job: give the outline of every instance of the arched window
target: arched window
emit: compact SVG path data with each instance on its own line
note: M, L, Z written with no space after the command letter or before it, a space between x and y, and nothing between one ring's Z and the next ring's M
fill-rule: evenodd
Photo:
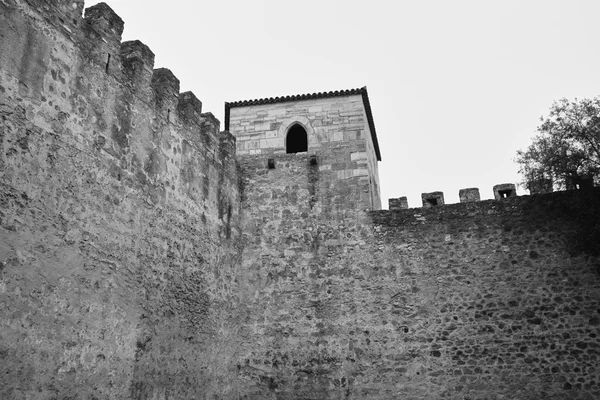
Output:
M298 124L294 124L289 130L287 134L286 141L286 153L290 153L307 152L307 132L302 126Z

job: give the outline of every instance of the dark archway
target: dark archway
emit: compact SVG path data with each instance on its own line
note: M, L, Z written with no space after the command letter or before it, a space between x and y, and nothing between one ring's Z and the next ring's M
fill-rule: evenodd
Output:
M307 152L307 132L302 126L298 124L294 124L289 130L287 134L286 141L286 153L290 153Z

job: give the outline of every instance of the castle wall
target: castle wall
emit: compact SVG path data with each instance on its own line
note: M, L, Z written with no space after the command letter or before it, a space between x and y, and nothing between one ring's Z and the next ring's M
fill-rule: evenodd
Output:
M248 398L265 399L399 399L412 398L435 399L590 399L600 397L598 362L600 354L600 251L598 229L600 222L600 190L586 193L576 191L419 209L349 214L342 218L317 218L306 212L308 190L292 190L301 186L295 179L278 191L248 191L246 208L257 218L246 219L244 233L244 310L243 342L239 362L242 378L256 385ZM290 164L289 176L299 176L304 164ZM255 178L262 188L270 182L266 174Z
M246 157L241 160L244 173L244 210L242 230L243 246L242 267L240 271L240 311L245 316L241 332L242 344L239 354L240 378L250 384L246 392L249 399L289 398L334 398L341 388L330 387L335 380L346 376L339 365L346 362L341 357L338 342L346 340L343 335L338 337L340 319L348 313L342 301L330 302L330 288L346 280L347 272L342 265L332 266L326 261L331 248L348 254L366 242L358 240L363 229L368 234L368 226L362 224L361 211L352 209L352 197L348 198L345 213L322 210L320 202L313 197L319 181L319 166L311 166L309 152L276 156L274 169L267 169L261 156ZM351 296L350 288L342 290ZM328 197L320 194L317 199Z
M81 19L82 0L4 0L0 10L0 398L15 399L383 399L591 399L600 397L598 363L600 345L600 191L594 189L416 209L363 212L377 207L374 193L377 162L360 95L231 108L231 123L238 136L239 166L234 136L219 130L219 122L191 92L179 93L179 80L167 69L154 69L154 54L139 41L121 43L122 21L103 3L88 9ZM310 136L308 153L284 154L285 126L299 120L306 126Z
M238 337L237 285L234 278L239 262L239 226L240 198L234 139L229 133L219 133L219 122L210 114L201 114L201 104L192 93L179 93L179 81L166 69L153 70L154 54L140 42L120 43L123 22L103 3L86 10L85 20L81 16L83 1L36 1L8 0L0 4L0 399L118 399L215 398L235 397L237 369L233 363Z
M306 129L308 138L308 155L317 155L322 192L321 201L331 203L330 209L343 211L349 209L380 209L381 205L378 185L377 162L361 94L346 96L323 98L235 107L231 107L229 128L237 141L237 153L242 163L245 158L257 159L262 157L266 165L267 159L286 154L285 142L287 131L297 121Z

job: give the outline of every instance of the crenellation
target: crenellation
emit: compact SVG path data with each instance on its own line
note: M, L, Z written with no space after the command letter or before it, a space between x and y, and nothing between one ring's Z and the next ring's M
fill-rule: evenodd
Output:
M83 25L84 39L80 44L82 48L88 57L98 64L102 66L107 74L113 75L121 71L121 62L120 58L121 48L121 38L124 27L124 21L105 3L99 3L91 7L85 9L85 12Z
M480 195L479 189L477 188L468 188L464 189L460 189L459 192L459 198L461 203L476 202L481 200Z
M149 90L151 86L152 78L154 71L154 66L155 56L148 46L137 40L123 42L121 45L120 54L124 75L129 81L132 86L134 91L142 93Z
M594 187L594 178L591 176L587 176L569 175L566 180L566 186L567 190L580 189L590 189Z
M505 183L503 184L499 184L494 186L493 189L494 197L496 200L500 200L504 198L515 197L517 196L516 187L516 185L511 183Z
M543 179L539 179L532 181L528 182L527 187L531 195L549 193L553 192L553 182L551 179L547 179L541 178Z
M403 197L395 198L391 198L388 200L389 206L389 210L392 211L400 210L409 208L408 203L407 197L405 196L401 196Z
M435 192L426 193L422 193L421 197L422 199L422 204L424 208L434 207L439 206L445 205L443 192L439 191L435 191Z
M509 201L480 200L477 188L461 189L461 204L444 205L443 192L423 193L424 207L408 209L407 197L389 199L389 211L379 211L378 145L366 88L229 103L225 105L225 131L212 113L202 113L202 104L192 92L179 93L179 81L168 69L154 69L154 53L140 41L120 42L120 19L105 4L92 7L79 31L66 27L67 18L81 16L83 1L0 0L0 248L0 399L158 399L320 399L379 400L401 398L438 399L585 399L600 398L598 360L600 356L600 237L600 188L518 197L513 184L495 185L494 193ZM586 189L586 183L578 179L571 184ZM117 55L104 63L103 53Z
M178 113L179 111L180 120L186 121L188 123L201 125L202 121L202 102L190 91L188 91L183 93L179 94L179 99L177 107Z
M81 17L83 2L9 0L11 7L0 5L0 110L0 201L3 205L0 220L0 286L8 279L7 292L1 292L0 320L4 321L0 346L11 353L0 365L0 398L30 397L41 398L120 398L134 392L142 397L160 392L168 380L183 376L181 386L168 389L174 398L201 392L212 398L227 392L217 381L235 370L232 342L236 342L237 311L231 306L239 291L234 279L237 240L240 236L240 182L234 150L236 140L227 132L219 137L219 122L210 114L204 114L193 95L182 94L183 102L191 100L185 114L209 125L204 130L214 137L211 149L203 143L198 125L176 120L166 127L165 104L178 119L178 81L170 74L153 73L154 55L141 41L121 42L122 22L105 4L87 9L85 23L66 31L55 13L64 13L63 5L72 5ZM17 325L12 306L20 300L15 290L36 294L41 301L24 305L23 312L37 316L26 326ZM28 261L6 269L4 261L27 253ZM67 375L43 372L60 370L58 363L79 365ZM7 337L37 337L35 349ZM202 383L183 380L202 370ZM35 376L21 375L31 365L37 370ZM161 364L165 369L159 373L149 366ZM143 352L138 345L150 341ZM166 369L170 378L161 380ZM91 358L80 356L92 351ZM41 315L53 315L50 321Z
M220 141L220 122L211 112L201 113L200 133L203 141L207 147L213 151L216 151L219 145Z
M155 94L155 103L157 116L161 116L167 123L172 122L176 116L180 86L180 82L170 70L166 68L157 68L159 69L154 69L152 77L151 84Z
M102 2L85 9L84 19L87 25L91 28L106 42L110 43L112 45L121 43L121 38L124 28L124 22L106 3Z

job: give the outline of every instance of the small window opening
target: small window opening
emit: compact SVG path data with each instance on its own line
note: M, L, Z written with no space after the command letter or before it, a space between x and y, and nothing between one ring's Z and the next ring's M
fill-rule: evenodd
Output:
M438 200L434 198L429 198L431 199L426 199L427 203L432 206L437 206L438 204Z
M299 124L295 124L295 125L291 127L287 134L286 143L286 153L292 153L307 152L307 134L305 129Z
M109 55L108 53L107 60L105 67L105 72L107 73L109 72L109 68L111 57L110 53Z
M317 164L317 159L316 155L312 155L310 158L310 165L312 166L316 166Z
M275 169L275 160L273 159L268 159L268 169Z
M501 198L505 198L510 197L513 195L512 190L499 190L498 192Z

